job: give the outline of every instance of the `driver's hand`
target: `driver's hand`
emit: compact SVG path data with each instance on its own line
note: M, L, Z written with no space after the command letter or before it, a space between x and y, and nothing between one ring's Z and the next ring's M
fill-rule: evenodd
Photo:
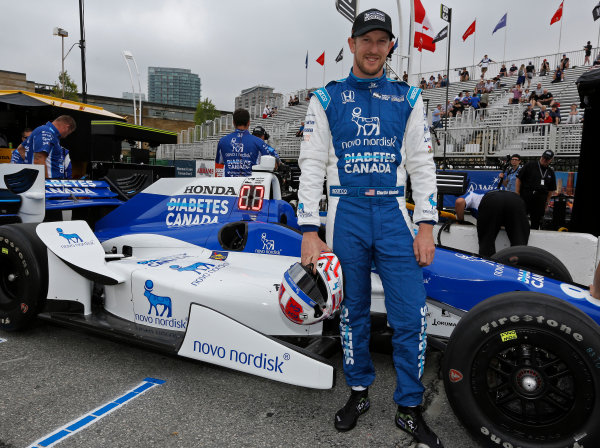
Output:
M312 263L313 267L313 274L316 274L316 264L321 252L333 252L319 237L317 232L305 232L303 235L301 249L301 265L306 266Z

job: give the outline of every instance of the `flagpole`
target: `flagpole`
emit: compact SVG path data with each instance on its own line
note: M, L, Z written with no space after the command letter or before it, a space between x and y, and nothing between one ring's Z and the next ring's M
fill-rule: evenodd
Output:
M503 59L503 63L504 65L506 61L505 56L506 50L507 32L507 21L506 19L505 31L504 46Z
M562 28L564 12L564 0L561 3L562 8L560 22L560 27L559 36L558 47L557 58L559 62L560 60L560 46L561 42Z
M409 85L411 81L410 78L410 65L413 53L413 44L414 36L413 32L414 14L414 0L410 0L410 16L409 31L408 48L407 69L407 73L409 76Z
M474 36L473 43L474 41L473 48L472 69L471 73L475 80L475 62L474 64L475 58L475 51L476 33L476 17L475 19L475 25Z
M305 89L307 92L308 93L307 85L308 67L308 51L306 55L305 72Z

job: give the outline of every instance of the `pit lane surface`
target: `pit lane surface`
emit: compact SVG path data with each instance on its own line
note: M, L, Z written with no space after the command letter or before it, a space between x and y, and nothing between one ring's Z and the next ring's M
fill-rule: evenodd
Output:
M373 359L378 376L370 390L371 410L360 418L356 428L348 433L338 433L333 426L333 415L345 402L348 391L343 378L340 353L331 358L337 369L337 387L327 391L310 390L271 381L207 364L169 356L39 322L30 331L19 333L0 333L0 448L20 448L53 433L67 423L78 419L136 387L148 377L165 380L164 384L153 387L87 427L54 445L61 448L78 447L215 447L229 446L252 447L308 447L321 446L344 447L411 447L416 445L394 425L395 406L391 398L395 381L390 355L374 353ZM443 383L438 377L439 353L429 351L424 376L427 421L442 439L446 448L470 448L479 446L462 427L454 415L443 392Z

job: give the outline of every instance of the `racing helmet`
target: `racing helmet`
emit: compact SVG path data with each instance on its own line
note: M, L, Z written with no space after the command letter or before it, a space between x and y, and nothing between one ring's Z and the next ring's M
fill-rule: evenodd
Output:
M343 297L343 276L339 260L334 253L321 253L317 261L316 274L312 274L313 265L303 266L299 263L293 264L285 273L279 289L279 302L283 314L294 323L305 325L314 324L331 317L339 310Z

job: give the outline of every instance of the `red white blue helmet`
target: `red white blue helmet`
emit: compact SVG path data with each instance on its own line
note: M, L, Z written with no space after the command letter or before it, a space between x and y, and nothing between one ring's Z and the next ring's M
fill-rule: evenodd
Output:
M332 253L322 253L317 261L316 274L312 274L312 265L303 266L299 263L295 263L284 273L284 277L279 290L279 301L281 309L285 316L293 322L298 324L307 325L314 324L331 317L339 310L343 297L343 277L339 259Z

